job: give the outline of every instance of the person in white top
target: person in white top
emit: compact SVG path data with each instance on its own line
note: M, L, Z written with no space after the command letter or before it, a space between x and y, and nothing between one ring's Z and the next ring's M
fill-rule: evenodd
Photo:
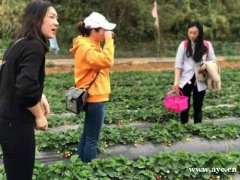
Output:
M188 39L181 42L178 48L175 64L175 79L173 87L173 91L182 91L183 95L188 96L189 98L189 108L181 113L180 118L183 124L188 122L189 117L190 103L191 96L193 93L194 123L202 123L202 110L203 102L205 94L207 88L207 84L203 81L197 81L199 74L201 65L206 61L216 60L215 54L212 45L209 41L204 41L203 25L199 22L191 22L188 27Z

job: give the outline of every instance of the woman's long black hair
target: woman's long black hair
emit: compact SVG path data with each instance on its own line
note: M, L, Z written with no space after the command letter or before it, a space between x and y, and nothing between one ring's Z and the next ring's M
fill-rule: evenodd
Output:
M46 53L48 51L48 47L47 40L43 35L41 31L41 27L43 23L44 17L46 16L48 8L52 6L51 2L49 1L43 1L37 0L39 1L34 1L30 3L29 4L26 8L22 20L20 29L17 33L15 40L22 38L32 39L36 39L40 41L44 47Z
M201 62L202 60L203 55L207 52L207 49L204 43L204 38L203 27L201 23L197 21L195 22L193 22L189 24L188 29L192 27L197 27L199 31L199 34L195 42L195 46L194 55L193 52L191 42L191 41L188 37L188 44L186 52L187 57L193 57L193 60L196 62Z

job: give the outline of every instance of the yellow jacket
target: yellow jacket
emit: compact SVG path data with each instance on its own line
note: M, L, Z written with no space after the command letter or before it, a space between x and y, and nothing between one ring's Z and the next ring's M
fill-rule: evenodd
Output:
M70 51L74 56L74 69L75 83L77 88L85 88L89 86L89 85L96 75L99 70L100 72L96 80L89 90L90 95L87 101L90 102L104 102L109 100L110 90L110 84L109 69L114 63L114 39L106 39L104 47L102 48L99 43L96 42L88 37L79 36L73 40L73 48L70 49Z

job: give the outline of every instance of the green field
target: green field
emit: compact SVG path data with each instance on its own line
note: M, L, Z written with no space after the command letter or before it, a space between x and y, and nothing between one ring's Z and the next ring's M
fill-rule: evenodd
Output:
M173 72L169 71L153 72L137 71L139 72L113 72L111 75L111 85L112 89L110 102L107 103L107 116L105 120L106 124L118 123L123 122L127 123L139 121L144 122L159 122L168 121L171 119L177 120L178 115L165 111L162 101L168 91L172 89L173 76ZM239 105L240 95L239 93L240 89L240 71L237 69L224 69L222 72L222 90L219 92L207 92L204 104L204 119L211 119L236 116L236 117L240 117L240 103ZM52 113L57 114L66 113L65 106L65 92L73 83L73 73L61 73L59 74L51 74L47 76L45 86L46 84L45 93L48 98L52 108ZM60 118L54 115L49 120L50 126L53 126L65 124L73 124L78 123L78 117L68 118Z
M198 137L209 140L227 140L240 138L240 125L227 123L222 125L211 123L206 123L195 125L191 123L182 126L178 121L178 114L165 111L162 101L166 93L172 88L173 76L173 71L162 71L156 72L136 71L134 72L115 72L111 73L111 83L112 89L110 102L107 103L107 113L99 144L99 152L105 153L108 147L131 144L135 146L149 142L156 144L164 144L168 146L180 141L184 141L189 138ZM164 152L148 157L141 156L138 160L133 161L123 157L114 157L101 160L97 159L87 165L78 160L77 155L72 155L70 164L60 163L56 163L47 167L41 163L37 162L34 174L34 179L64 179L68 180L75 179L158 179L161 175L161 179L229 179L234 173L214 173L189 172L189 168L200 167L210 168L215 167L220 168L233 167L237 168L239 174L240 162L240 151L233 151L225 154L215 152L195 153L179 152L175 153L169 152ZM50 128L56 128L65 125L79 125L79 129L69 130L62 132L38 132L36 136L37 144L37 151L58 151L61 155L67 151L75 154L78 141L81 133L83 120L83 115L77 116L67 112L65 109L65 92L73 83L73 73L59 73L57 74L48 74L46 78L45 87L45 93L51 105L52 111L52 115L49 119L49 124ZM228 117L240 117L240 97L239 93L240 89L240 71L237 69L225 69L221 72L222 78L222 90L219 92L207 92L204 104L204 120ZM143 123L152 123L151 127L147 130L126 126L134 122ZM0 179L3 179L4 171L0 166ZM113 127L109 128L108 125L118 125Z

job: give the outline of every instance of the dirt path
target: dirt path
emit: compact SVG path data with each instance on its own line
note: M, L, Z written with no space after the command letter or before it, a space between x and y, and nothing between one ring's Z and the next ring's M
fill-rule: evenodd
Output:
M170 62L172 63L165 62L167 63L151 63L141 64L143 63L136 64L138 63L133 64L129 63L123 64L118 64L114 65L111 69L111 71L136 71L140 70L145 71L152 71L169 70L173 70L174 64L174 63ZM46 72L49 73L69 72L70 72L74 71L72 65L67 65L65 66L60 66L46 67ZM235 62L219 61L221 68L240 68L240 62Z

